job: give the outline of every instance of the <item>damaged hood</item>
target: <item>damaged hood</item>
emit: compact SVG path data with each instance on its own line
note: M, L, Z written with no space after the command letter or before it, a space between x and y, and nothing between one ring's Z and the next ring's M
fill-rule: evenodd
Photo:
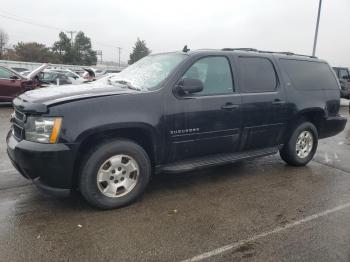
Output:
M51 86L28 91L16 98L14 101L15 104L41 104L46 107L46 106L58 103L67 102L71 101L96 97L105 96L124 94L139 93L140 91L115 86L106 84L104 81L96 81L78 85Z

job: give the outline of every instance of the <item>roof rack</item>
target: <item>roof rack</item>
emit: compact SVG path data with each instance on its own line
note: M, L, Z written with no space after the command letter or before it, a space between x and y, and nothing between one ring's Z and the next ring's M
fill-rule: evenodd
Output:
M223 48L220 50L225 51L250 51L257 52L258 50L254 48Z
M308 55L298 54L291 52L280 52L268 51L264 51L260 50L257 52L262 53L273 53L278 54L291 55L307 57L312 58L317 58L316 56Z
M260 50L253 48L222 48L221 51L247 51L263 53L278 54L290 55L290 56L294 55L296 56L300 56L312 58L317 58L316 56L308 55L296 54L292 52L286 51L288 52L282 52L268 51Z

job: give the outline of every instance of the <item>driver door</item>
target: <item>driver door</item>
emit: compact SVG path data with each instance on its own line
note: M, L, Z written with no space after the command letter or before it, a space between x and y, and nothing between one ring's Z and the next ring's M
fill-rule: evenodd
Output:
M179 81L184 78L201 80L204 86L201 92L190 94L175 94L173 98L174 102L167 104L167 127L168 141L170 141L170 152L168 161L176 161L222 153L232 153L238 150L242 120L240 112L241 96L235 92L232 70L229 58L225 56L211 56L200 58L192 63Z

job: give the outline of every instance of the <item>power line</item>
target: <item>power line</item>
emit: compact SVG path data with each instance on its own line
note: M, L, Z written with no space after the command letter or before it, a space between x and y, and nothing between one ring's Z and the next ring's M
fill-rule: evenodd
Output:
M40 23L31 21L30 19L24 18L22 16L22 18L18 16L2 10L0 10L0 16L7 19L15 20L15 21L24 23L28 24L45 28L53 30L63 30L60 28L56 27Z
M24 18L20 18L19 16L15 15L12 14L6 11L4 11L0 9L0 17L1 17L23 23L48 29L58 31L65 31L69 33L71 32L70 30L66 30L62 28L60 28L53 26L35 22L33 22L28 19ZM117 46L112 45L97 41L91 41L95 44L112 48L120 48ZM71 35L71 40L72 38L72 33ZM8 14L10 15L6 15L6 13ZM74 32L76 31L71 31Z

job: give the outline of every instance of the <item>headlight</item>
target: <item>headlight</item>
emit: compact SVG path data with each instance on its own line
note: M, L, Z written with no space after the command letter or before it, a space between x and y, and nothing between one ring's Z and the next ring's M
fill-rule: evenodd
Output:
M25 139L29 141L44 143L56 143L60 132L62 122L62 118L58 117L28 117L27 122L25 128Z

